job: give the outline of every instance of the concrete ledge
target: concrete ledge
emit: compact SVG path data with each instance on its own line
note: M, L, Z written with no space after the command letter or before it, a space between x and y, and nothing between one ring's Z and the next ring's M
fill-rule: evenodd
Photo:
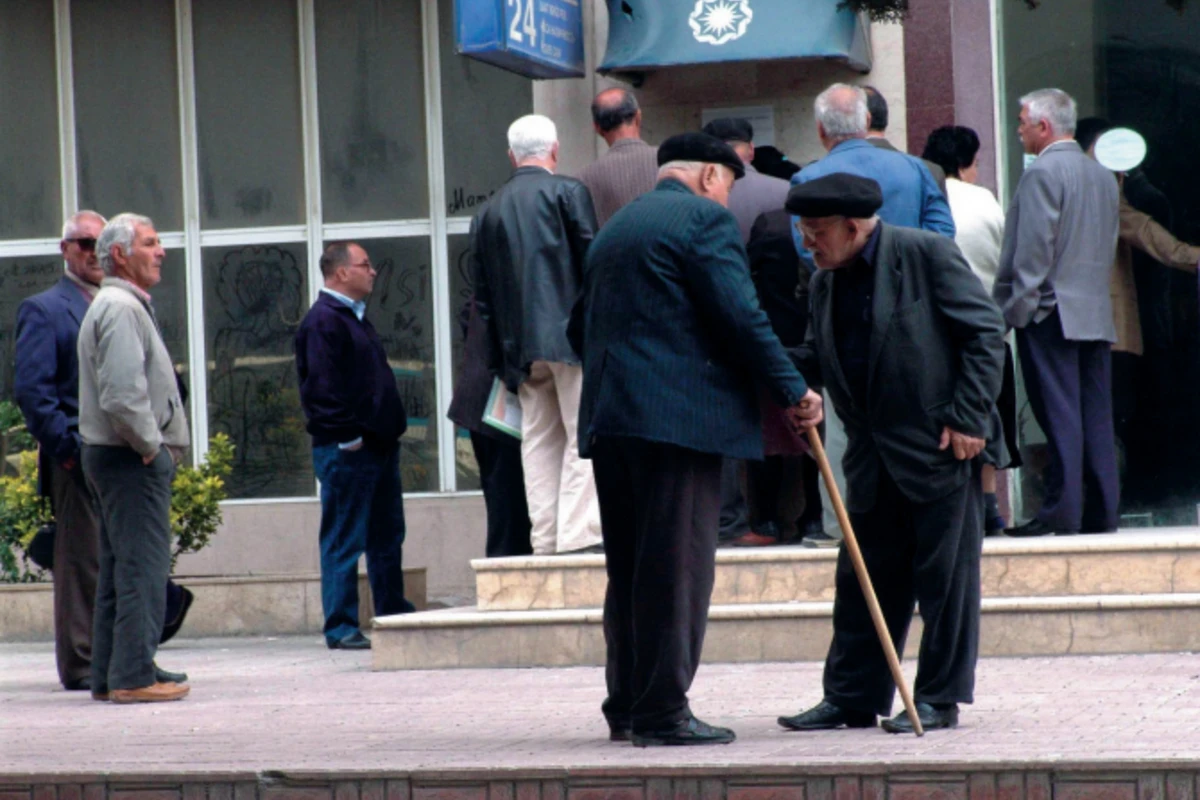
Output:
M600 608L512 612L480 611L472 607L375 619L372 665L375 670L507 667L546 667L602 665L605 652ZM980 648L982 656L1064 655L1188 651L1200 646L1200 594L1130 596L1088 596L1032 598L993 598L984 600ZM703 652L705 663L823 660L832 636L832 602L782 604L713 605ZM909 633L906 656L915 656L922 628L918 617Z
M1189 528L1025 540L1000 538L985 541L982 565L982 586L985 597L1063 596L1068 595L1148 594L1200 592L1200 531ZM601 607L607 583L603 555L523 557L475 560L476 593L480 610L528 610ZM787 546L749 550L727 549L718 550L716 575L712 600L714 605L832 601L836 551Z
M176 580L194 593L196 598L181 632L185 637L248 635L320 634L323 624L319 574L225 577L198 577L176 576ZM33 584L0 585L0 642L41 641L53 639L53 583ZM420 609L426 609L426 568L405 568L405 594ZM370 626L372 602L369 584L365 575L359 575L360 622L365 629Z

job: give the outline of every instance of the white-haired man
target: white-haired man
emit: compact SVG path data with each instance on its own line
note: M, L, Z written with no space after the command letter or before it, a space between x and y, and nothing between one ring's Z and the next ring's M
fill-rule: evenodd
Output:
M550 554L595 549L601 544L600 521L591 464L578 458L577 421L582 383L580 356L567 340L567 323L582 286L584 257L598 225L588 189L577 179L554 175L559 155L555 123L540 114L517 118L508 130L509 158L516 171L472 221L473 271L478 312L487 330L489 369L519 396L522 413L522 456L534 554Z
M160 332L148 291L159 282L165 253L151 219L133 214L120 214L106 224L95 245L105 277L82 322L78 338L79 380L79 426L84 474L99 511L99 571L92 645L91 684L93 699L125 703L177 700L189 693L188 685L160 679L153 660L163 629L165 598L163 590L170 568L170 497L172 476L189 443L188 427L172 363Z
M1023 174L1011 201L993 296L1002 309L1008 327L1016 329L1016 341L1030 405L1048 440L1050 460L1044 474L1045 493L1041 510L1033 520L1006 532L1018 536L1111 531L1117 528L1119 495L1111 394L1111 344L1117 340L1110 291L1110 277L1119 230L1119 191L1114 175L1085 154L1074 138L1077 105L1069 95L1059 89L1042 89L1020 98L1018 134L1027 153L1038 156ZM1085 504L1084 483L1091 484Z

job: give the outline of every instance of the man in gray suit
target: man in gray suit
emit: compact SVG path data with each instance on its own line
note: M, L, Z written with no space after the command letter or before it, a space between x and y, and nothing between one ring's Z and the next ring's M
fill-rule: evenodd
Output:
M593 101L591 109L595 131L608 145L608 151L597 160L583 169L578 176L591 193L598 225L603 226L612 215L629 202L653 189L657 180L657 150L641 139L642 114L633 93L621 88L614 88L600 92Z
M1118 187L1112 173L1088 157L1074 140L1076 102L1062 90L1044 89L1022 96L1018 132L1026 152L1037 156L1020 180L1009 209L994 295L1009 327L1016 329L1016 341L1031 409L1048 439L1050 460L1044 475L1045 494L1041 511L1031 521L1006 533L1021 536L1111 531L1117 529L1119 496L1111 397L1111 345L1116 339L1110 291L1111 270L1118 234ZM1084 485L1088 486L1085 510Z

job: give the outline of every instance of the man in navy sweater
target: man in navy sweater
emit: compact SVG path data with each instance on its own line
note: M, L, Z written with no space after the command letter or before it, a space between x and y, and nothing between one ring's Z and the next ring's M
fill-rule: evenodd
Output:
M399 437L406 431L406 414L381 341L364 312L377 273L363 248L347 241L328 244L319 262L325 285L302 322L295 339L301 401L313 441L313 462L321 487L320 557L325 640L330 649L370 649L370 641L360 630L358 620L357 563L365 550L375 616L415 611L403 592L402 552L405 530L399 469Z

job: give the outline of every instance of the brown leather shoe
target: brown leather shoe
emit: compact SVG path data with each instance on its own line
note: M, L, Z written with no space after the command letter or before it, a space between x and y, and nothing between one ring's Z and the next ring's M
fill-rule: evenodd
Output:
M165 683L160 682L148 686L135 689L116 689L109 692L111 702L119 704L172 701L181 699L189 693L190 688L187 684Z

